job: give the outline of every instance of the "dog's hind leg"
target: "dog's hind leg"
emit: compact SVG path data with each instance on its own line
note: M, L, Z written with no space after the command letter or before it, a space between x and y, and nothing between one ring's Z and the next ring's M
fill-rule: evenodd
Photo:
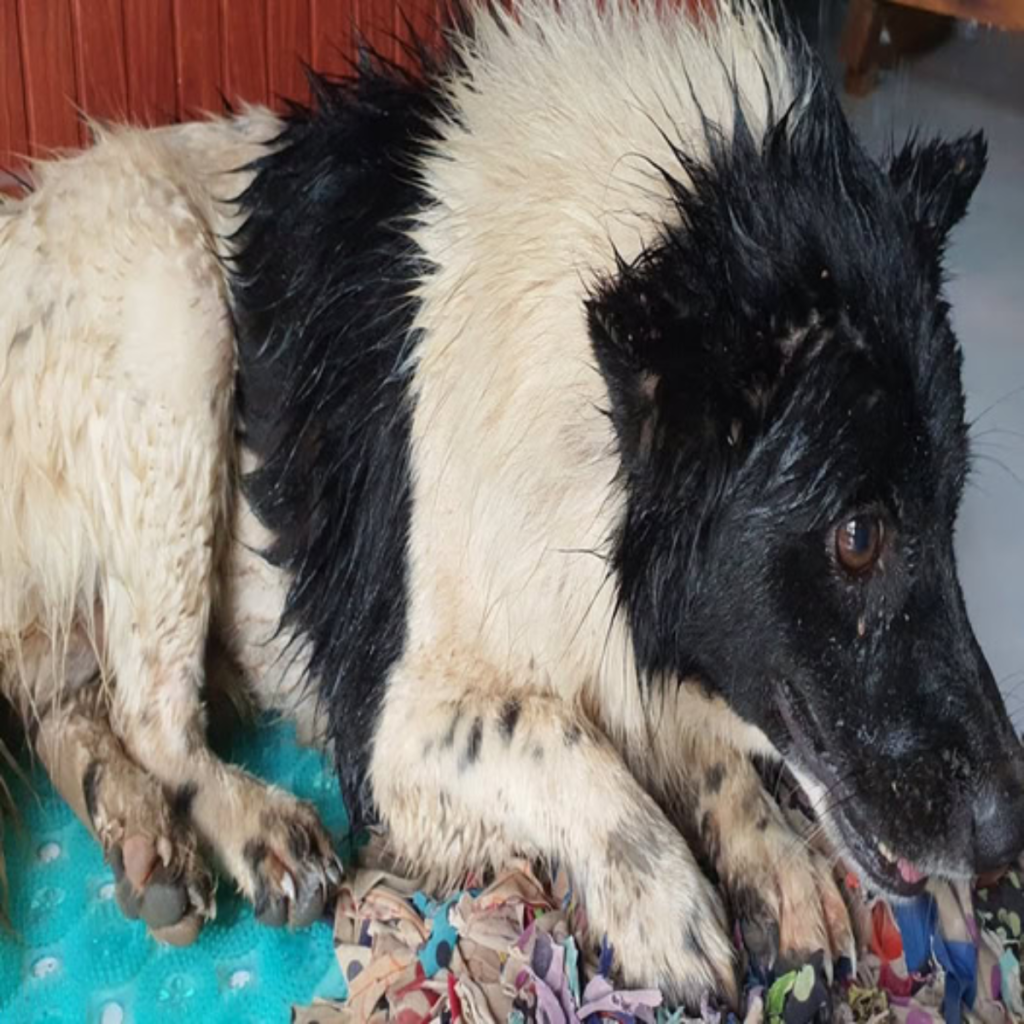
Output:
M711 989L733 1000L736 995L732 946L726 935L723 908L682 837L629 771L609 740L576 708L544 690L527 690L480 660L443 651L409 657L392 673L374 740L371 765L373 795L399 857L437 882L455 882L462 871L497 866L513 851L562 863L568 868L584 900L595 940L606 932L628 984L660 986L672 996L698 1006L702 994Z
M109 504L115 515L104 535L111 545L104 562L109 568L104 604L107 659L115 682L112 710L114 726L132 757L166 787L181 794L196 830L267 923L301 926L318 917L341 875L329 839L312 807L219 760L207 746L202 689L219 545L226 542L231 477L233 345L220 268L203 238L180 235L169 258L150 245L135 272L134 294L140 301L132 312L138 337L160 339L156 355L141 344L120 353L124 377L146 394L120 422L104 421L108 466L116 467L117 493ZM172 296L172 303L154 301L153 297Z
M100 683L78 689L42 712L33 730L36 749L56 789L98 839L115 874L117 901L128 918L142 918L156 939L174 945L186 945L195 938L204 920L214 913L214 881L198 849L198 841L185 812L189 794L187 789L167 795L158 782L130 759L110 727L106 695Z
M110 691L110 725L129 757L158 783L149 793L163 807L160 787L177 794L194 827L268 920L302 923L320 912L337 870L328 838L310 807L219 761L207 747L202 699L205 655L219 544L226 544L232 483L234 340L217 240L232 233L232 204L216 205L214 195L233 196L244 187L244 175L218 174L219 170L244 166L260 152L257 135L277 130L267 117L249 133L240 119L155 131L101 131L97 144L77 157L41 167L39 186L0 227L0 269L7 308L0 320L0 435L8 439L0 465L0 656L13 653L14 698L24 697L30 717L49 700L18 668L27 637L46 636L58 652L77 614L94 606L103 618L102 641L96 644L96 660ZM47 676L58 694L67 687L63 672Z

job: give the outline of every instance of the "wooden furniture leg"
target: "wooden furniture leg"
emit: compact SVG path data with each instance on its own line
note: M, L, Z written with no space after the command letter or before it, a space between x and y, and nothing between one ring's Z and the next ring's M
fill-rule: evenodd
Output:
M845 67L845 88L851 95L865 96L875 85L878 73L881 44L882 10L879 0L851 0L840 45L840 57Z

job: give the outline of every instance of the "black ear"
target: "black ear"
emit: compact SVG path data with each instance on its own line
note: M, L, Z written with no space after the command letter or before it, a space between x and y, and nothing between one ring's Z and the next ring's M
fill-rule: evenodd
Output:
M759 427L765 403L780 375L783 359L778 347L757 339L747 323L737 327L728 314L716 313L718 305L683 288L684 274L669 271L651 259L642 270L621 267L617 278L606 283L586 304L589 331L596 359L608 389L610 412L624 466L632 473L656 479L662 471L668 471L685 452L700 451L703 463L734 462L747 448Z
M984 172L987 162L987 146L983 133L977 132L951 141L935 139L923 144L912 137L893 158L889 168L889 176L911 219L923 233L927 243L942 248L949 232L965 215L970 200Z
M607 387L610 401L609 413L618 437L620 451L627 467L635 471L649 459L659 427L659 410L658 391L663 385L662 378L645 348L642 332L646 332L649 326L642 321L630 327L623 323L616 308L608 303L593 299L587 302L588 325L596 357Z

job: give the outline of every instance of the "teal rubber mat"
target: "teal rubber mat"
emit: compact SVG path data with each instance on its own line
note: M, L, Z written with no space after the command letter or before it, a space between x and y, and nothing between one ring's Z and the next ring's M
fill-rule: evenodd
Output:
M0 931L0 1023L7 1024L273 1024L289 1021L291 1005L308 1003L316 995L342 999L347 991L334 957L331 924L325 921L297 933L271 929L255 923L251 907L239 898L230 882L222 878L217 889L217 917L204 928L196 944L185 949L162 948L148 936L143 923L124 919L113 897L114 880L97 844L54 791L40 767L28 772L31 789L6 773L20 816L20 824L5 819L4 846L10 889L9 909L14 935ZM236 735L225 757L315 803L343 855L348 820L332 770L319 753L297 746L291 726L264 724Z

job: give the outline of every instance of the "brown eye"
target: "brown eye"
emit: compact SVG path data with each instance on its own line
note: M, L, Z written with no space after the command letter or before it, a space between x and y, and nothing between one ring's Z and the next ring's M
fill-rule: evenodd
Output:
M851 574L860 575L871 569L877 561L881 551L883 535L883 525L877 517L868 515L851 518L836 529L836 552L841 566Z

